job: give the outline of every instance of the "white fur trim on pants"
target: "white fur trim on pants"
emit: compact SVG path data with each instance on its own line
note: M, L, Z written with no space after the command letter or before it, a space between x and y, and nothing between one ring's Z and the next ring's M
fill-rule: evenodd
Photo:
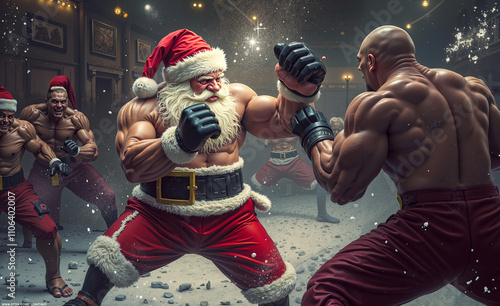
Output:
M188 163L195 158L198 153L188 153L181 149L177 141L175 136L176 126L168 128L162 135L161 140L162 147L166 156L173 162L177 164L184 164Z
M261 184L256 178L256 174L255 174L251 177L251 181L253 184L259 191L262 190L264 185Z
M95 265L98 268L105 274L116 287L122 288L130 286L139 279L139 273L132 264L125 257L121 252L120 244L117 241L117 237L123 230L128 222L138 215L138 211L136 211L123 220L121 226L111 237L100 235L91 245L87 253L87 263Z
M253 288L246 290L240 292L246 297L246 298L250 303L257 304L262 304L269 303L280 300L290 294L291 291L295 288L296 282L296 273L294 267L290 263L286 262L286 270L281 277L270 284L265 285L261 287Z
M280 94L286 99L293 102L304 103L311 103L316 102L319 100L320 96L320 91L318 91L315 95L308 97L301 96L296 94L286 87L283 83L278 80L278 89Z

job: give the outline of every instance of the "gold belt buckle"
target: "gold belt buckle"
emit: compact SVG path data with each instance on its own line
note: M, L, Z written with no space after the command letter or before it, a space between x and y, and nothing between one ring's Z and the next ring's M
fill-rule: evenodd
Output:
M156 199L158 203L164 204L187 205L193 205L195 201L195 193L198 187L195 184L195 171L179 171L173 170L166 176L181 177L189 177L189 186L186 187L189 191L189 199L185 200L183 199L174 199L164 198L161 193L161 189L162 177L156 181L156 188L157 190L156 195Z
M52 187L58 187L60 184L58 173L55 174L55 175L51 177L51 183Z
M400 207L401 210L403 208L401 195L399 194L397 194L397 199L399 203Z
M287 153L283 152L278 154L280 154L280 159L286 159L286 154Z
M3 177L4 176L0 175L0 191L3 190Z

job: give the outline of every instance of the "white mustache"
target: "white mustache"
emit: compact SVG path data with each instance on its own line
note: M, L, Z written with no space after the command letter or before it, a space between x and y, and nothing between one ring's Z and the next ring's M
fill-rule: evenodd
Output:
M200 94L192 93L194 94L190 95L190 99L197 102L203 102L210 98L210 97L215 96L222 99L228 96L220 92L222 91L214 92L213 92L209 90L205 90L201 93Z

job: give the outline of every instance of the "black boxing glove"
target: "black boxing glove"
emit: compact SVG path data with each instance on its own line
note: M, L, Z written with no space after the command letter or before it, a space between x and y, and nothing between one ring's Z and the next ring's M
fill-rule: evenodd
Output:
M68 164L62 162L58 159L54 159L54 161L51 161L50 166L50 176L52 177L57 173L58 173L62 176L66 176L69 175L70 171L70 168Z
M313 96L317 94L326 74L326 68L319 58L314 53L305 43L297 42L293 42L288 45L283 43L279 43L274 46L274 53L279 62L279 64L285 71L290 72L291 76L297 77L297 83L303 83L307 81L318 86ZM299 96L305 96L295 91L287 88Z
M306 106L298 110L291 119L291 125L292 133L300 138L302 147L303 147L309 158L311 158L310 154L313 147L319 142L325 140L334 140L335 137L331 128L327 120L321 112L315 111L313 107L309 106Z
M61 149L69 155L74 157L77 156L80 152L80 150L78 144L73 140L66 140L63 146L61 146Z
M182 111L180 121L175 133L176 140L180 148L187 153L196 153L201 149L209 137L215 139L219 137L221 133L221 129L218 121L215 117L215 115L206 104L202 103L193 105L186 108Z

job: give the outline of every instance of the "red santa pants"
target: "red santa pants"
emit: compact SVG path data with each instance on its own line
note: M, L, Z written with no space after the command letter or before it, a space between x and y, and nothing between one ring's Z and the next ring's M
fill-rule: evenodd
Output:
M321 267L309 281L307 290L302 301L302 305L399 305L439 289L447 284L451 284L470 297L487 305L500 305L500 200L496 186L481 186L462 189L446 190L427 190L412 192L412 199L416 199L416 203L406 206L369 233L352 242ZM420 201L423 196L427 200Z
M68 188L76 195L82 199L97 206L104 213L115 211L116 209L115 195L113 190L99 172L89 164L85 162L78 163L74 167L72 164L70 174L66 177L60 178L60 185L57 187L52 187L50 173L50 169L44 166L35 160L29 175L28 180L33 183L35 190L41 199L45 201L49 207L51 215L55 222L59 222L60 209L62 192L64 188Z
M240 289L245 290L266 285L280 278L286 270L286 266L273 241L257 218L251 198L242 206L232 211L220 215L200 217L196 216L180 216L155 208L143 203L135 198L130 198L123 214L103 235L110 237L117 234L117 241L125 258L130 261L141 275L164 266L187 254L198 254L212 261L219 269L227 277ZM136 214L133 218L129 217Z
M276 165L268 160L255 175L255 179L261 184L265 186L271 186L277 184L280 179L284 178L288 178L295 182L298 185L304 188L308 189L315 180L314 174L312 168L299 157L294 158L290 163L283 165Z
M47 213L43 215L42 220L35 210L34 206L31 201L36 202L40 201L40 199L34 190L32 184L26 180L18 185L7 190L0 191L0 211L12 216L12 206L15 207L14 221L18 224L30 230L36 238L46 240L55 238L57 233L57 227L55 223Z

